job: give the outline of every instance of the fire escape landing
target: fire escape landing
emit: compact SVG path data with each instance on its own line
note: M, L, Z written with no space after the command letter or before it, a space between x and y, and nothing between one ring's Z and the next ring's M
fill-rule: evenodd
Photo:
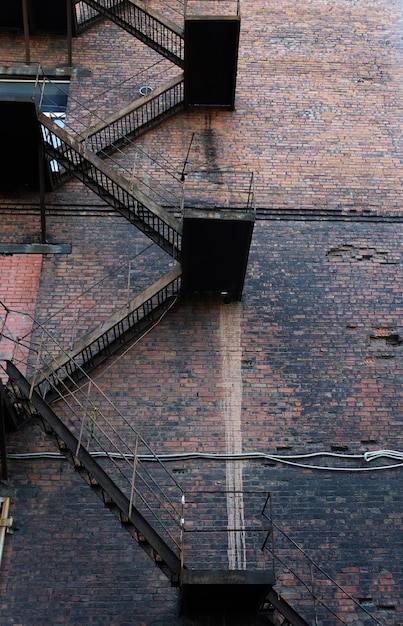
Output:
M225 301L241 300L254 224L254 213L250 211L236 211L226 210L208 211L201 209L185 209L183 223L182 246L183 291L190 292L221 294Z
M262 603L275 582L273 570L199 570L183 569L181 577L181 612L185 614L194 612L239 611L246 612L255 611Z
M232 110L234 109L240 27L240 16L235 16L196 16L186 18L184 35L185 43L185 105L190 106L208 106L221 107Z

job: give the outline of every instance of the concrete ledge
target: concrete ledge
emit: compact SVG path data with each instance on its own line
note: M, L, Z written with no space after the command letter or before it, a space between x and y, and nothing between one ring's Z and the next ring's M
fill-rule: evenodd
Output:
M0 255L23 254L70 254L72 250L71 244L34 244L36 243L28 244L10 244L0 243Z

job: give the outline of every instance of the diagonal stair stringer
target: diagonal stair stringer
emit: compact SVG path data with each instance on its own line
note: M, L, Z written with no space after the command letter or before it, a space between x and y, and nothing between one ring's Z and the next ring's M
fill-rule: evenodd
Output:
M105 320L99 326L85 334L69 349L40 369L31 383L49 403L60 398L61 394L73 387L90 372L103 363L126 343L142 337L176 301L180 293L181 279L181 268L177 266L128 302Z
M159 13L149 8L147 10L136 0L96 0L83 0L86 4L106 17L169 60L180 67L184 68L184 39L182 29Z
M309 626L309 623L281 596L278 593L274 588L271 588L267 595L266 595L264 604L269 606L265 609L269 608L280 616L285 619L281 622L282 626Z
M159 86L149 94L134 101L134 102L87 129L85 133L85 140L87 145L102 158L111 154L117 149L136 139L184 108L184 76L182 74Z
M51 159L55 159L68 171L96 193L102 199L174 258L180 260L180 242L182 227L180 222L123 176L112 169L98 156L43 114L39 113L38 118L43 127L43 132L45 151Z
M12 362L7 361L7 373L12 384L16 385L21 393L33 406L46 424L46 432L56 440L60 450L82 477L115 515L132 536L153 560L175 586L179 584L181 568L181 560L138 510L129 500L86 449L81 446L78 440L50 407L31 386Z

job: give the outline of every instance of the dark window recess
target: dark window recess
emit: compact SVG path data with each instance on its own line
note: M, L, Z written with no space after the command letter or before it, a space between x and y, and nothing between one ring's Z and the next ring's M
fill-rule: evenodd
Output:
M24 78L4 76L0 81L0 134L7 147L8 160L2 166L0 177L0 188L25 188L40 189L40 179L39 154L38 147L41 135L46 142L49 133L45 127L40 126L37 115L37 109L50 118L60 127L64 126L69 90L69 81L43 78L36 80L33 76ZM50 190L54 182L54 175L59 176L62 172L62 168L56 160L50 160L45 156L44 184L46 190Z

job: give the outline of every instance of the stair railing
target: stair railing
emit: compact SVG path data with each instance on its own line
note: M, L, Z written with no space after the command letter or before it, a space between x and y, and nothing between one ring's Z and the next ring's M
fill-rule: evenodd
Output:
M375 624L379 626L385 626L355 598L348 592L316 562L312 559L304 549L299 545L273 520L272 512L266 504L261 514L271 523L274 536L273 544L268 541L263 544L263 548L271 552L275 562L278 563L276 588L281 594L285 600L290 600L291 604L300 610L312 625L321 624L332 626L346 625L351 623L351 615L355 611L361 618L363 614ZM343 598L342 605L339 599Z
M79 35L80 34L101 20L103 16L95 9L91 7L81 0L74 0L74 8L76 15L77 27Z
M184 67L184 42L181 27L150 7L150 3L145 4L139 0L84 0L88 5L161 54L180 67Z
M274 571L274 562L272 551L262 550L262 544L267 536L273 537L271 522L261 514L263 503L270 499L270 495L265 492L252 490L233 491L213 489L187 490L184 511L184 528L183 551L185 562L192 564L192 569L209 570L228 570L230 563L238 563L237 569ZM242 498L243 516L230 520L228 512L228 502L238 497Z
M62 422L77 439L78 447L82 447L101 464L103 468L128 499L131 507L135 507L180 557L182 550L182 534L184 493L180 485L150 446L139 433L134 425L135 415L127 416L122 413L97 383L87 373L83 372L84 383L79 386L72 380L66 382L66 378L56 378L55 373L49 374L49 360L53 357L46 348L44 341L35 342L30 346L28 360L25 344L21 352L19 342L16 340L13 358L16 363L23 364L32 373L30 397L36 387L35 381L39 378L46 381L47 385L57 393L60 401L57 405L58 415ZM8 389L17 404L21 403L18 385L8 382ZM50 338L45 328L35 322L45 335Z
M161 121L184 107L184 82L182 74L170 80L154 90L146 84L145 90L150 90L148 94L139 99L136 99L133 103L110 116L104 121L86 130L85 135L85 141L88 148L98 153L108 154L115 150L117 146L128 144L130 140L134 139L154 126Z
M64 129L60 128L51 120L40 114L39 119L44 129L45 151L49 158L57 160L66 170L80 180L106 202L159 245L169 254L175 258L180 258L180 236L181 226L179 222L168 213L163 207L152 200L137 188L126 178L99 159L93 152L88 150L68 134Z
M107 125L109 118L116 115L116 111L129 109L138 102L143 102L146 95L151 95L179 76L178 69L174 67L165 59L161 59L122 79L118 77L109 81L107 87L101 91L97 91L91 98L85 97L80 97L80 84L76 84L69 92L67 104L67 122L70 131L81 139L86 139L87 129L98 125L102 126ZM48 77L40 65L38 84L43 82L51 84L54 92L63 95L59 82ZM73 94L78 92L78 97Z
M45 368L46 376L35 377L35 386L49 402L59 395L54 393L53 387L57 387L60 378L67 381L74 378L75 384L83 377L83 370L88 373L108 359L119 350L128 349L158 323L176 302L180 294L181 280L181 271L178 265L160 277L150 286L133 295L130 284L133 279L131 263L129 262L94 284L92 290L88 289L51 315L42 323L36 321L29 315L19 314L20 319L31 319L30 331L17 339L5 324L8 313L14 315L14 321L18 323L17 312L6 309L4 323L3 341L0 346L4 358L11 358L11 346L14 346L12 358L17 365L16 345L23 357L30 345L36 345L38 355L46 352L47 362ZM112 313L106 314L112 309L101 300L97 305L108 284L114 285L114 280L116 297ZM92 307L99 307L102 313L97 320ZM25 369L24 358L18 358L18 366ZM31 376L36 366L33 362L27 376ZM53 379L52 386L46 381L47 376ZM66 327L72 329L73 335L66 333ZM56 334L59 330L63 335L59 338ZM121 273L120 290L118 274Z

